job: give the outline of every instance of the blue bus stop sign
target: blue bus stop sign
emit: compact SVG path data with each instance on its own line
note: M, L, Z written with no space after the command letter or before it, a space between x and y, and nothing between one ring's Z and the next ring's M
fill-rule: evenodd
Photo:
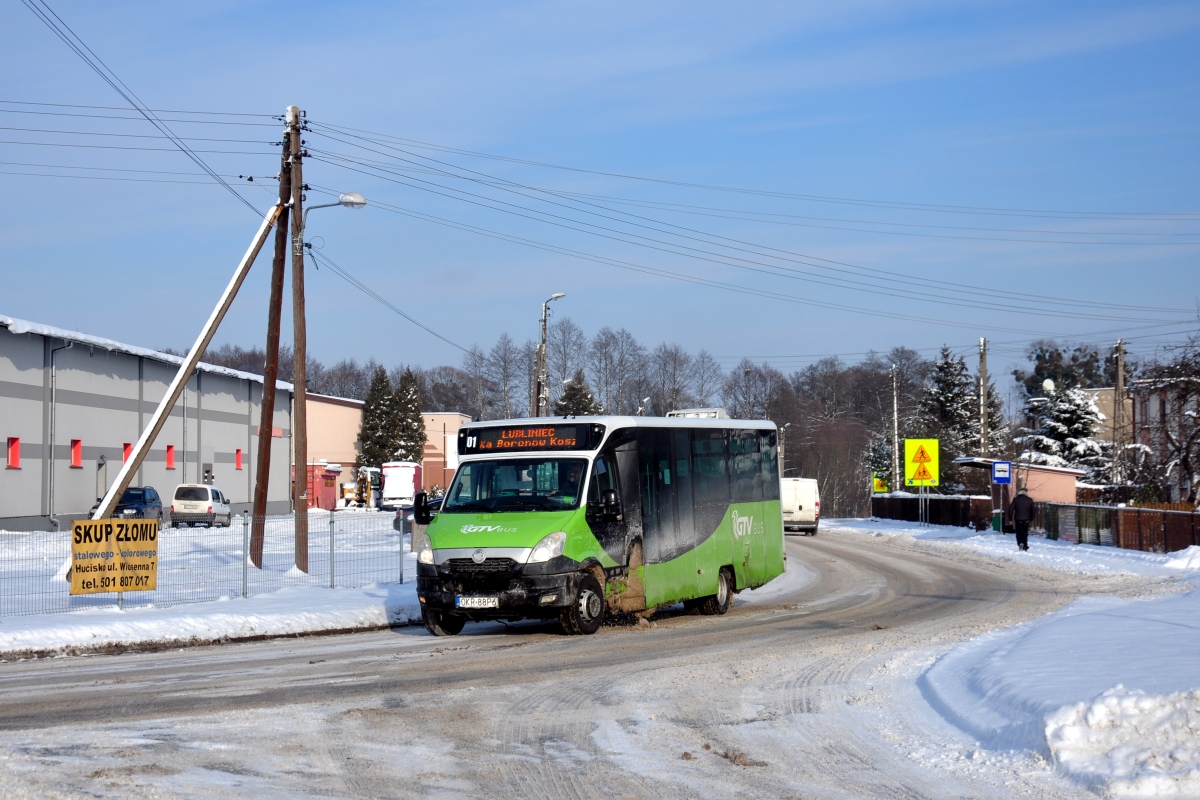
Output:
M992 464L992 483L999 485L1012 483L1012 463L1007 461L997 461Z

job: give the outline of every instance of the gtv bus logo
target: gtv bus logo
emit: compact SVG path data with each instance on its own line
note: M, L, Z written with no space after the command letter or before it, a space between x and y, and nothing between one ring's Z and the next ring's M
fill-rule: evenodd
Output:
M731 515L733 528L734 537L740 538L751 534L753 530L753 516L748 516L740 515L738 511L734 510Z
M517 530L515 527L506 528L498 525L465 525L461 527L460 532L464 533L493 532L506 532L511 533Z

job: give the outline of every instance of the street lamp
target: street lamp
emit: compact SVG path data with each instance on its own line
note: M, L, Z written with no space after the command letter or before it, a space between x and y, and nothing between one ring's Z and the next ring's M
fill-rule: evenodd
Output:
M646 408L651 398L647 397L642 399L639 407L636 412L638 416L643 416Z
M542 304L541 329L541 342L537 351L536 378L533 417L548 416L549 406L549 391L547 383L547 360L546 356L548 309L549 303L566 296L564 292L557 292Z
M313 209L339 206L355 209L361 209L367 205L367 201L361 193L355 192L350 192L340 195L337 202L307 206L302 217L301 234L306 226L308 213Z
M785 423L780 429L779 446L780 472L781 477L785 477L786 468L785 442L787 429L791 427L792 423Z

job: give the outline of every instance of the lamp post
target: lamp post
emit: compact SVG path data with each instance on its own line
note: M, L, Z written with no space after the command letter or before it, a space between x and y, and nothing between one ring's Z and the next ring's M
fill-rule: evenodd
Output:
M780 470L780 477L786 477L786 463L785 442L787 430L793 424L789 422L783 425L779 432L779 448Z
M533 417L547 416L549 412L549 391L547 381L547 360L546 356L547 338L548 307L550 302L565 297L565 293L557 292L542 304L541 327L541 341L537 353L535 392L533 400Z

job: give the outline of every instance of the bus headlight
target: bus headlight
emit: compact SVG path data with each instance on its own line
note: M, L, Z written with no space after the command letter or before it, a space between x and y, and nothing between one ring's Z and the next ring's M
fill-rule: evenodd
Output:
M426 533L418 533L416 541L416 547L418 554L417 559L421 564L432 565L434 562L434 556L430 536Z
M566 532L558 531L550 534L542 539L534 548L527 563L541 563L563 554L566 538Z

